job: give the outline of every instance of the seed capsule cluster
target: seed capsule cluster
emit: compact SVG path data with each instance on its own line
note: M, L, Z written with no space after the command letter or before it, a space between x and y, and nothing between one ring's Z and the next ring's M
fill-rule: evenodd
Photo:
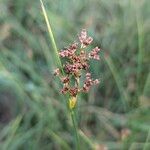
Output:
M67 47L66 49L60 51L59 53L60 57L65 59L66 60L64 66L63 64L64 75L59 68L55 69L54 74L56 76L58 76L63 84L63 88L61 90L62 94L70 93L68 94L72 97L76 97L79 92L88 92L91 86L99 83L99 80L97 79L92 79L91 74L89 71L89 66L90 68L89 61L92 59L99 60L99 54L100 48L96 47L93 49L88 53L86 50L87 46L88 46L92 43L93 39L93 38L87 35L87 32L84 28L78 36L78 41L80 42L75 42ZM81 75L82 77L85 71L86 78L85 76L85 79L84 84L80 87L79 83ZM74 80L73 85L71 81L71 80Z

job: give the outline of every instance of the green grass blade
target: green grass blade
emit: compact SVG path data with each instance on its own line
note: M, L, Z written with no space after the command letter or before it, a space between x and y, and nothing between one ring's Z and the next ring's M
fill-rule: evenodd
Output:
M144 147L144 149L142 150L148 150L150 147L150 142L149 144L150 136L150 128L146 139L146 141Z
M122 102L124 105L124 110L128 110L127 109L129 106L129 96L128 96L126 92L125 94L125 89L123 87L121 79L119 74L113 62L113 61L110 56L106 56L108 57L105 57L105 60L110 70L111 71L116 83L118 87L118 91L119 90L122 101Z
M12 123L9 136L6 141L4 145L3 150L7 150L8 148L11 144L11 142L15 135L19 127L22 117L23 116L18 116Z
M149 93L150 89L150 71L149 73L146 80L145 85L144 83L143 95L146 95L146 93Z
M137 26L138 42L138 48L137 63L137 93L139 97L142 92L141 85L140 79L141 81L142 69L143 56L144 48L144 38L143 23L142 18L140 14L140 10L139 12L138 8L135 8L136 22Z
M71 150L70 146L65 142L67 141L65 141L59 136L51 130L48 129L47 132L52 138L55 142L59 143L65 150Z
M45 8L42 0L40 0L43 13L45 19L49 34L52 44L53 49L54 49L57 60L57 64L62 70L62 65L61 61L59 57L58 51L54 37L50 24L49 19L48 21L48 16L46 12L46 9Z
M82 138L83 140L84 138L84 140L88 145L91 149L95 149L94 142L89 139L84 133L82 130L79 130L79 133Z

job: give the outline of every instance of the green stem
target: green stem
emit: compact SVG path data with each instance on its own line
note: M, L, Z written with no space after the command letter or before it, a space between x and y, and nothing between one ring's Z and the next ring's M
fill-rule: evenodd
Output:
M77 128L77 123L75 113L75 111L73 110L70 111L71 116L74 129L75 138L76 142L76 150L77 150L81 149L79 147L79 138Z

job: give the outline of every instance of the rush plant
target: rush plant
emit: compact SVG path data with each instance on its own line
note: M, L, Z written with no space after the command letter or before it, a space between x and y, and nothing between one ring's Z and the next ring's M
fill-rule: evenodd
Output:
M89 61L92 59L98 60L100 59L98 54L100 50L100 48L96 47L93 49L88 53L86 49L92 42L93 40L91 36L90 38L87 34L87 32L84 28L79 35L78 38L77 42L75 42L59 52L59 57L65 59L63 66L63 69L58 68L54 71L54 75L59 77L63 85L63 89L62 87L61 92L63 94L68 94L69 96L68 104L70 111L75 132L76 138L76 149L79 149L79 139L77 131L77 126L75 114L75 108L77 105L77 95L82 92L88 92L93 85L99 84L99 80L97 79L92 79L91 74L89 69L90 67ZM86 78L85 79L82 85L80 84L80 80L82 76Z
M87 47L93 42L93 38L87 35L87 33L86 29L83 29L78 36L78 38L75 42L59 52L57 48L53 34L51 28L45 8L43 3L42 0L40 0L42 9L48 29L53 48L55 52L57 60L58 60L58 68L54 70L54 75L60 78L60 80L63 84L63 88L61 89L61 93L65 95L67 94L69 97L67 101L70 112L75 133L76 141L76 149L78 150L80 149L79 145L79 139L77 127L77 123L75 113L75 109L77 106L77 95L80 93L87 93L93 85L99 84L99 79L93 79L90 72L90 66L89 62L93 59L98 60L100 60L99 55L100 48L96 47L94 48L89 52L87 51ZM80 82L81 77L85 78L82 84L82 86ZM60 58L64 59L64 62L63 60L62 62Z

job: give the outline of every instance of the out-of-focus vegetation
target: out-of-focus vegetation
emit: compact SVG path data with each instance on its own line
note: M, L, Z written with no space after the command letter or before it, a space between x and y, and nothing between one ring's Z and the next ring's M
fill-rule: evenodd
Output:
M55 38L57 46L60 49L74 41L76 35L82 28L86 28L91 36L95 39L94 45L101 47L101 61L92 63L90 68L94 77L101 78L101 83L98 87L94 87L88 94L80 95L79 100L78 116L80 141L83 150L93 149L100 150L106 148L110 150L150 150L150 74L149 70L150 58L150 21L149 17L150 11L150 0L43 0L47 11ZM57 79L53 78L53 69L56 68L56 57L52 48L47 29L40 5L40 1L36 0L0 0L0 150L51 150L57 150L61 149L65 150L74 149L72 145L74 139L71 122L66 105L66 101L59 91L61 87Z

